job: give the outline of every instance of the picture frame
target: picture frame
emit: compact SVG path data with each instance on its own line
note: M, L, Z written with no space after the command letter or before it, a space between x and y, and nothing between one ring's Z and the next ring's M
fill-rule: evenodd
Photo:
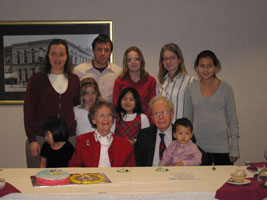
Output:
M42 60L47 50L48 45L51 40L56 38L65 39L69 47L69 53L74 65L74 67L81 63L86 62L93 57L91 45L94 38L101 34L108 35L112 41L113 39L113 25L111 20L100 20L92 21L87 21L4 21L0 22L0 104L23 104L28 81L31 75L37 72L40 68Z

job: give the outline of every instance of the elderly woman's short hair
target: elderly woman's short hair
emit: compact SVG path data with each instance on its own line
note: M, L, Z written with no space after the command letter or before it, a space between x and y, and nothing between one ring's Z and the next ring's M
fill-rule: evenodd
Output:
M112 116L113 120L115 119L116 115L116 111L112 103L110 103L104 100L99 100L101 101L98 101L90 107L88 117L91 124L93 128L97 128L95 124L94 125L93 120L97 111L101 108L104 107L108 107L110 109Z

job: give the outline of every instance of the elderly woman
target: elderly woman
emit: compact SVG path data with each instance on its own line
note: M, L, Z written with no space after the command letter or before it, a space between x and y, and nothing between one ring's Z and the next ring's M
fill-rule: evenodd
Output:
M112 104L104 101L100 101L90 108L89 117L90 122L95 129L95 131L84 134L77 137L76 145L76 149L72 158L69 164L69 167L127 167L135 166L135 162L133 149L129 141L125 139L115 135L111 132L111 128L113 124L115 115L115 110Z

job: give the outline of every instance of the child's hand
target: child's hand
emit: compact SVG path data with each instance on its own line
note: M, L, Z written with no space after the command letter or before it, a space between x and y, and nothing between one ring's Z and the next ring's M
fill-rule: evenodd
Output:
M135 142L136 144L136 139L130 140L132 139L128 139L131 145L134 146Z
M183 162L182 161L178 161L175 166L184 166Z

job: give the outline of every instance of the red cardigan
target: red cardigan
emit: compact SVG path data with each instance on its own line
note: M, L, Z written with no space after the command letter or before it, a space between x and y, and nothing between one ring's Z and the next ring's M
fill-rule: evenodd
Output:
M48 75L40 72L39 73L33 74L30 78L25 96L24 107L24 123L26 134L30 142L36 141L36 135L40 136L44 136L42 130L43 125L49 117L60 117L65 120L70 132L70 136L75 135L76 125L76 120L75 122L73 107L79 104L79 94L80 82L78 76L73 74L69 75L67 90L61 95L55 91L49 80Z
M76 148L72 158L69 163L69 167L98 167L100 156L100 150L101 146L99 141L95 141L94 132L88 132L90 133L83 134L78 136L76 142ZM113 140L108 150L111 167L134 167L135 165L134 151L128 140L119 137L113 134Z
M141 79L137 82L136 83L132 81L129 75L126 75L126 76L122 78L118 77L115 81L113 92L113 103L116 107L119 96L123 89L127 88L125 87L130 87L135 88L138 92L139 93L142 105L143 111L149 118L151 123L151 118L150 114L148 110L148 104L151 99L156 95L156 79L149 75L146 77Z

